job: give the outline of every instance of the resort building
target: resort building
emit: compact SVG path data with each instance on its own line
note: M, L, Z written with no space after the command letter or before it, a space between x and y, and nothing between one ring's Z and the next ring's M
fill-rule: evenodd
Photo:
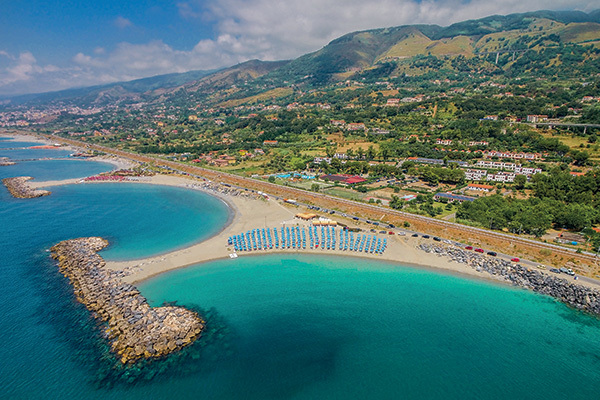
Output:
M457 195L450 193L436 193L434 196L434 200L439 201L443 199L447 200L449 202L457 202L461 203L465 201L473 201L477 198L468 196L461 195Z
M490 192L489 191L494 189L494 186L482 184L468 184L467 188L465 189L469 190L486 192Z

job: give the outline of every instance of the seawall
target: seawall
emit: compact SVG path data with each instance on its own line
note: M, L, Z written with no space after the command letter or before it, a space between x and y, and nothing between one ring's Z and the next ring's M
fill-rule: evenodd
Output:
M418 248L428 253L432 253L449 258L453 261L466 264L479 272L485 272L500 280L509 282L516 286L532 290L538 293L553 297L572 307L600 317L600 291L567 281L563 277L546 274L534 269L527 268L519 264L514 264L505 260L491 257L449 246L422 244Z
M124 283L121 278L126 274L121 271L113 271L104 268L105 261L96 253L109 244L105 239L95 237L62 241L51 248L53 258L57 259L60 272L69 279L78 301L85 305L97 320L105 323L104 333L110 344L112 350L120 359L123 364L132 363L141 359L158 358L176 351L191 343L200 336L204 326L204 322L197 313L178 306L151 307L147 301L133 285Z
M3 183L7 188L13 197L18 198L34 198L49 195L52 193L46 190L39 189L35 189L31 187L26 182L34 178L30 177L14 177L12 178L6 178L2 180Z

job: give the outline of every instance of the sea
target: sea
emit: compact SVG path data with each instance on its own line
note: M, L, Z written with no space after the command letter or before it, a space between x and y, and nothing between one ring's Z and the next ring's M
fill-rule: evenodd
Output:
M12 198L4 186L0 186L0 399L18 399L252 399L597 399L600 387L600 320L572 309L552 299L521 289L426 269L350 257L274 254L221 260L172 271L137 285L152 305L177 304L199 311L207 321L205 333L194 345L166 359L123 368L109 351L98 326L83 306L76 302L68 282L59 273L47 250L58 241L83 236L103 236L111 245L100 253L108 260L124 260L161 254L203 240L218 233L231 219L231 211L221 200L201 192L183 188L117 183L113 184L78 184L52 187L50 196L25 200ZM0 167L0 178L28 175L40 181L81 177L112 169L107 163L73 160L65 154L62 160L25 161L9 167ZM0 138L0 157L22 158L59 158L60 150L5 150L30 145Z

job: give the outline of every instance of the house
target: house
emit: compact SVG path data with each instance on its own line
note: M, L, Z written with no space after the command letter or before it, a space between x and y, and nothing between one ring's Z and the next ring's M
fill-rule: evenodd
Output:
M453 141L448 139L437 139L436 142L436 144L445 145L451 145Z
M263 142L263 146L264 145L274 146L278 144L278 141L276 140L266 140Z
M386 105L387 106L398 106L400 102L400 99L396 98L391 98L387 100Z
M494 187L490 185L480 184L468 184L467 189L468 190L478 191L487 192L494 189Z
M366 130L366 127L364 123L349 123L347 124L346 125L346 130L351 131L364 130L362 131Z
M498 116L496 115L488 115L481 119L483 120L486 121L496 121L498 120Z

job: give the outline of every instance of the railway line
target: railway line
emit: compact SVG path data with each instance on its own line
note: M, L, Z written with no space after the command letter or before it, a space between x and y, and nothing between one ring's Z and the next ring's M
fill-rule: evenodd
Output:
M555 256L562 256L572 260L577 260L591 266L596 266L598 259L595 253L581 252L553 244L515 236L506 233L489 231L481 228L473 227L382 207L358 202L272 183L196 166L190 166L167 160L128 152L120 150L50 135L51 140L96 150L141 162L164 167L173 171L208 179L250 190L261 191L273 197L284 199L295 199L299 205L308 206L318 204L321 208L335 209L349 215L350 219L359 215L358 221L368 223L379 220L387 224L400 223L405 220L411 224L412 229L429 233L441 231L440 236L444 236L457 241L469 241L474 236L478 242L496 243L499 241L505 245L512 246L516 248L532 250L537 253L541 251L549 251Z

